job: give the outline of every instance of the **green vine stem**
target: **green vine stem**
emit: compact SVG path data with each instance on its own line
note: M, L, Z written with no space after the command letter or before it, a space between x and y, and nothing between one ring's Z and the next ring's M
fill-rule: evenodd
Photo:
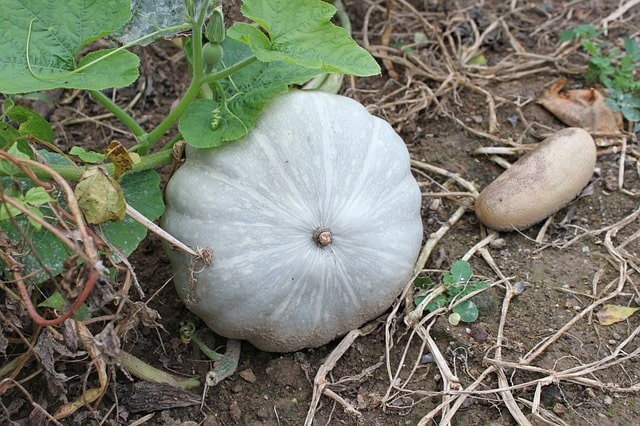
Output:
M136 172L153 169L157 169L159 167L170 163L173 158L173 153L171 149L166 149L142 157L140 162L134 165L128 173ZM87 169L87 167L80 167L69 165L53 165L49 165L50 169L55 171L67 181L79 181L82 175ZM51 180L52 176L45 170L36 169L32 171L37 178L45 180ZM116 167L110 163L103 165L112 176ZM12 176L19 177L30 177L23 173L18 173ZM0 172L1 177L6 175ZM0 153L6 152L0 149Z
M176 106L157 127L147 134L146 137L142 137L138 145L130 149L130 151L137 151L141 154L144 155L152 145L160 139L180 118L187 108L199 94L202 85L215 82L228 76L254 62L257 58L253 55L237 63L216 73L204 76L201 72L195 73L196 65L194 61L194 78L182 98Z
M201 84L210 83L216 82L232 74L256 61L257 59L255 55L252 55L248 57L227 68L215 73L207 75L202 77Z
M138 138L144 137L146 133L144 129L124 110L116 104L108 97L101 92L96 90L87 90L95 100L101 104L119 120Z
M190 321L180 327L180 336L182 341L187 344L192 341L200 350L206 356L213 361L220 361L224 359L224 355L217 352L211 349L203 342L199 338L196 333L195 327L194 323Z
M192 389L200 386L201 382L196 378L184 378L178 377L153 367L136 357L124 351L120 351L118 358L122 366L129 372L141 379L155 383L166 383L184 389Z

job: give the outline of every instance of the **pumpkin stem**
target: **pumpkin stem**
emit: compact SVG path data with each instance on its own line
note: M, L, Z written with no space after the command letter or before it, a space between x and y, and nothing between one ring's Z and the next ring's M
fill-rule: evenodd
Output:
M318 228L314 233L313 237L314 241L319 245L317 246L324 247L329 246L332 242L332 234L330 230L325 228Z

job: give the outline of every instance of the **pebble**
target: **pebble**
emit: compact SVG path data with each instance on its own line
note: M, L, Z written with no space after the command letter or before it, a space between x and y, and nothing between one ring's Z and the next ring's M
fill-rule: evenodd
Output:
M492 240L489 244L490 248L495 249L501 249L505 247L506 245L506 240L503 238L498 238L494 240Z
M514 284L514 292L517 296L525 292L528 287L532 287L533 286L529 283L525 281L519 281Z
M603 398L603 403L606 405L611 405L613 402L613 398L611 396L607 395Z
M421 357L420 362L422 364L432 363L434 362L434 358L432 354L430 353L426 353L428 354L425 354Z
M473 324L471 327L470 334L473 339L479 343L484 343L488 340L489 333L487 329L484 325L478 324Z
M239 372L239 376L248 382L252 384L254 384L257 380L256 376L255 375L251 369L249 368Z

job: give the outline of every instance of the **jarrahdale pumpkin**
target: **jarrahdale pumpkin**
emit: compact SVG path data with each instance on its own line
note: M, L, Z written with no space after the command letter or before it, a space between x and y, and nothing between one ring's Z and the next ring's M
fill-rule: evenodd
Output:
M192 248L208 248L212 255L210 266L195 266L191 255L171 248L167 250L174 270L176 290L189 308L217 333L228 338L246 340L264 351L287 352L320 346L385 313L410 279L423 237L420 189L411 173L409 154L403 141L387 122L370 114L359 102L343 96L314 91L289 91L269 103L252 130L243 139L215 148L203 149L187 148L185 164L171 177L166 190L166 212L162 220L164 229Z

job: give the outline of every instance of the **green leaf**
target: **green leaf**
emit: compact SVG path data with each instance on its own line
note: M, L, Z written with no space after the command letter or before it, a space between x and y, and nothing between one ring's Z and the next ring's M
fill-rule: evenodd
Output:
M320 0L245 0L241 10L244 16L258 23L266 33L266 35L257 28L243 23L237 23L228 30L227 36L248 44L258 59L263 62L283 61L311 68L320 69L324 71L363 76L380 74L380 67L369 53L357 45L346 29L331 24L331 19L336 10L334 6Z
M7 203L3 203L0 207L0 221L6 221L12 217L19 217L23 213L17 208L12 205ZM22 197L18 193L18 197L9 195L9 191L5 190L5 195L10 197L14 200L18 202L23 205Z
M178 26L185 23L184 14L186 10L184 0L131 0L132 19L123 27L116 32L111 36L123 44L131 43L155 32L160 29ZM152 38L148 38L143 42L137 44L146 45L158 38L171 36L179 32L179 28L174 31L167 32Z
M577 34L576 29L570 29L560 33L558 36L560 42L564 42L569 41L575 37L577 37Z
M9 176L13 176L21 173L21 169L13 163L7 160L2 159L0 162L0 173ZM19 143L14 143L7 151L7 153L19 159L29 159L30 157L19 149Z
M33 135L52 144L54 137L53 129L47 120L46 120L39 114L33 110L24 106L14 105L7 111L7 115L16 123L19 124L18 133L21 135Z
M416 278L414 282L414 286L422 290L426 290L433 286L433 282L431 278L427 275L424 273L420 273Z
M0 123L0 149L6 150L12 145L20 135L16 129L7 123Z
M153 169L134 173L129 173L123 176L120 182L127 203L150 220L156 220L164 212L164 204L160 188L160 176ZM101 225L104 235L111 244L118 249L126 256L130 255L145 237L147 232L146 228L127 216L123 221L115 222L108 222Z
M431 312L435 312L434 311L447 305L447 300L445 296L441 294L437 296L428 304L427 303L426 309Z
M630 122L640 122L640 109L637 108L633 106L627 105L623 105L620 110L624 117L626 119Z
M70 250L58 240L55 236L45 229L42 229L36 232L32 227L30 221L23 215L16 218L17 223L20 230L14 226L12 221L0 221L0 230L6 232L8 238L17 242L23 242L22 234L28 235L33 249L28 251L27 255L20 258L20 262L23 266L23 276L28 276L28 282L36 285L45 281L51 277L60 274L63 270L63 263L71 254ZM46 265L51 275L42 269L42 265Z
M180 133L190 145L199 148L215 147L227 142L239 139L248 133L253 127L260 113L268 102L279 94L289 91L289 84L302 84L323 72L282 62L254 62L220 81L220 87L224 92L224 99L219 95L217 100L205 99L199 100L191 104L184 113L179 123ZM248 46L227 37L222 44L225 52L222 64L226 67L233 65L250 56L251 52ZM212 127L213 115L217 115L217 125Z
M624 45L626 53L631 59L634 62L640 62L640 49L636 40L625 36L624 41Z
M39 206L47 203L55 201L46 191L43 187L33 187L28 190L25 195L24 199L26 203L32 206Z
M66 302L62 295L58 292L55 293L37 305L39 307L45 307L53 309L59 310L63 308Z
M29 276L29 284L39 284L53 276L59 275L63 270L64 261L72 254L56 237L44 228L37 232L33 229L25 215L16 218L20 231L15 227L11 221L0 221L0 230L6 232L9 239L17 242L24 241L23 235L28 235L33 248L26 256L21 257L20 261L23 265L23 276ZM160 189L160 177L156 172L151 170L134 173L130 173L123 176L120 182L127 202L144 215L152 220L156 219L162 214L164 207ZM112 245L121 249L125 256L129 256L146 235L146 228L131 219L127 216L122 222L110 222L100 225L105 236ZM62 156L49 153L46 158L50 163L67 161ZM12 182L11 178L4 178L2 181L4 188L11 187ZM21 185L25 188L33 185L28 179L20 179ZM47 217L53 215L46 207L41 207ZM44 271L42 265L46 265L49 273ZM6 195L20 196L12 193Z
M69 154L79 157L83 162L93 164L99 163L103 161L105 157L104 154L92 151L87 151L83 148L79 146L73 146L69 152Z
M468 262L463 260L458 260L452 264L451 268L449 273L445 273L443 277L443 281L445 284L454 285L464 284L468 282L472 275L472 270Z
M46 307L58 310L60 310L64 308L66 302L62 295L57 291L36 306L41 307ZM92 317L85 303L83 303L78 309L75 313L75 318L80 321L84 321Z
M131 16L129 0L92 1L84 0L51 1L45 0L0 0L2 15L3 36L0 40L0 93L24 93L61 87L98 90L129 85L138 77L138 56L124 50L108 50L90 53L79 61L77 56L84 46L111 33L126 23Z
M460 320L464 322L470 323L476 321L479 315L477 307L475 303L470 300L466 300L453 308L453 312L460 315Z

